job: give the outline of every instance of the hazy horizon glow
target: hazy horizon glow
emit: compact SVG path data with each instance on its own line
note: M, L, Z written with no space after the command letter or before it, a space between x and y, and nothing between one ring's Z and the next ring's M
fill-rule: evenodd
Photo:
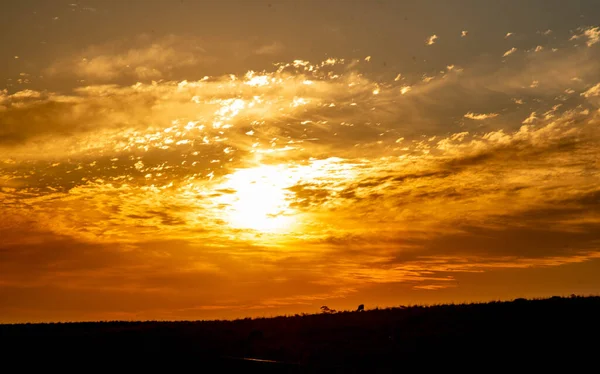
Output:
M492 18L492 10L467 0L450 5L443 2L332 2L308 21L313 2L230 2L218 3L150 1L145 8L135 2L29 2L0 5L11 18L4 24L0 96L0 322L119 319L180 319L231 318L317 311L322 304L337 309L411 304L596 293L600 292L600 45L599 4L533 1L524 5L512 4L508 15ZM257 16L254 29L242 20L244 14ZM207 21L193 29L194 13ZM455 9L470 9L468 16Z

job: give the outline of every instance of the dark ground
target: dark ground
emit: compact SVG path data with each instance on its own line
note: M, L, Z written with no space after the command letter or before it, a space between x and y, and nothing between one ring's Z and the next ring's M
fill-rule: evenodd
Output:
M34 367L74 369L80 372L93 372L111 368L118 372L128 367L136 371L167 368L166 372L204 372L237 370L265 372L395 372L415 366L425 369L436 367L470 367L493 371L506 365L522 369L524 364L539 369L568 364L573 372L575 366L593 365L589 371L598 373L600 360L600 297L556 298L473 304L397 308L328 314L227 321L167 322L108 322L0 325L0 361L4 366L16 365L21 370L4 372L27 372ZM271 360L276 362L251 361L242 358Z

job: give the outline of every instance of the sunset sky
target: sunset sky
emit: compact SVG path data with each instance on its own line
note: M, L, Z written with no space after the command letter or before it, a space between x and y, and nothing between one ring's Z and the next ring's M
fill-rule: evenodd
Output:
M151 1L8 0L0 2L0 323L37 321L218 319L318 312L322 304L338 310L392 306L600 293L600 1L443 1L277 1Z

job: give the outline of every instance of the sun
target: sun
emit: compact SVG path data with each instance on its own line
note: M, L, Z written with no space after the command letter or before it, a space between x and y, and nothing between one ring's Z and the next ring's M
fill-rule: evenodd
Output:
M225 219L232 228L245 229L268 233L280 233L292 230L296 224L296 211L290 207L290 202L293 197L293 193L288 188L293 185L295 181L293 175L286 173L285 166L262 166L245 169L240 169L226 176L226 180L218 188L223 194L219 196L218 203L223 209Z
M211 189L218 191L218 196L212 200L216 214L232 228L237 229L250 230L262 233L274 233L279 234L295 232L300 233L309 225L315 223L315 218L309 209L298 208L298 203L307 199L298 195L298 189L291 188L301 185L309 186L308 192L313 188L327 191L333 195L343 190L347 184L355 178L359 164L349 163L340 158L332 157L325 159L314 159L301 163L291 163L272 165L263 165L238 169L225 176Z

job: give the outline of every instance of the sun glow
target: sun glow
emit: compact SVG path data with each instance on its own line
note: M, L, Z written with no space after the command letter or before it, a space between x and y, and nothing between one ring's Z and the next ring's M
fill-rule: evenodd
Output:
M231 227L241 229L248 229L263 232L275 232L279 233L291 231L297 224L295 209L290 208L290 200L294 195L289 189L295 182L293 175L285 172L285 166L261 166L255 168L241 169L227 176L225 181L218 189L225 193L219 197L218 202L224 206L225 218Z
M308 218L311 214L307 209L306 197L298 196L298 185L311 191L317 189L327 195L336 196L353 181L358 172L359 164L345 162L344 159L332 157L327 159L319 160L313 160L305 164L292 164L264 165L240 169L224 177L224 181L217 185L214 189L220 194L214 201L221 217L231 228L281 234L294 232L301 232L307 223ZM320 204L321 208L333 208L335 202L323 200ZM297 208L298 204L305 205L303 209Z

